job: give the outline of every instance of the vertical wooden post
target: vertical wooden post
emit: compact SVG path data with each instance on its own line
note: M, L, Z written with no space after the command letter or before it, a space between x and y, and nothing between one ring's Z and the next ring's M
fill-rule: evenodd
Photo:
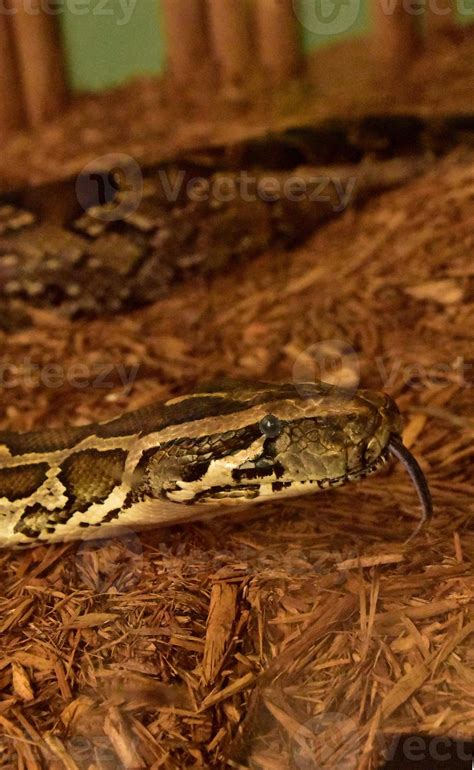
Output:
M238 89L242 87L247 77L250 64L251 53L250 30L247 2L243 0L208 0L208 8L211 38L215 58L218 66L221 83L225 87Z
M10 0L13 13L11 19L14 32L26 115L30 125L35 127L53 117L61 111L66 101L66 90L63 58L55 16L45 10L40 0L31 0L26 4L21 0Z
M209 58L209 45L205 9L205 0L162 0L162 5L166 37L168 67L172 78L178 85L184 85L196 77L196 73Z
M19 92L18 77L10 16L0 13L0 140L3 142L10 132L21 127L24 122L21 93Z
M266 73L272 83L281 84L297 75L302 71L303 58L298 25L293 6L292 0L256 0L255 10L258 35L259 56Z
M374 54L381 62L391 65L404 66L420 52L422 47L422 40L419 25L419 17L416 6L416 0L411 0L408 7L413 8L413 13L405 7L404 0L372 0L374 15Z

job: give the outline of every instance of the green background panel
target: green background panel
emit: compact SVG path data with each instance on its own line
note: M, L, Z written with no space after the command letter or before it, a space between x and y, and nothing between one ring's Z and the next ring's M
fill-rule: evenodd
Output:
M458 12L458 19L461 24L466 24L474 22L474 0L457 0L456 4Z
M64 0L60 20L68 61L70 83L75 90L94 90L117 84L136 74L161 71L164 59L164 46L160 30L159 3L155 0Z
M309 50L330 44L339 39L364 35L370 30L370 22L367 2L363 0L303 0L299 6L299 18L305 49Z
M99 89L117 84L135 75L159 72L163 67L165 59L165 46L159 9L159 0L57 0L60 10L60 19L68 60L71 86L78 91ZM370 31L370 0L299 0L299 15L303 40L307 50L326 45L344 37L362 36ZM474 0L456 0L460 23L468 23L474 20ZM436 0L440 7L449 0ZM432 0L419 0L428 4Z

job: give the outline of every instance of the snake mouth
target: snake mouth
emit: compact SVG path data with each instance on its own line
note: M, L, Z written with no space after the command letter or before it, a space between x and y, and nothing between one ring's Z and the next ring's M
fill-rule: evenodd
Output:
M399 435L395 434L391 434L387 446L388 452L401 462L408 473L414 485L420 501L422 510L422 516L417 527L409 539L415 536L425 524L429 522L432 517L433 511L433 506L432 497L424 474L416 459L404 445Z
M388 460L390 456L388 445L371 463L349 471L339 476L314 479L310 478L289 480L266 480L262 478L258 481L249 480L232 485L228 484L211 486L198 492L187 504L204 503L220 503L224 504L258 500L267 501L279 494L283 496L294 496L307 494L318 489L323 490L344 485L349 482L360 480L380 469ZM271 476L273 468L268 468L268 472Z
M269 501L275 496L294 496L311 492L314 489L326 489L339 486L351 481L357 481L375 472L388 461L391 456L399 460L407 471L414 485L420 501L422 510L422 515L419 523L409 539L413 538L431 518L433 513L433 506L431 494L425 477L416 459L403 444L400 435L391 432L387 443L376 459L369 464L354 469L340 476L318 479L272 480L246 481L233 485L229 484L212 486L197 493L191 502L231 504L248 501Z

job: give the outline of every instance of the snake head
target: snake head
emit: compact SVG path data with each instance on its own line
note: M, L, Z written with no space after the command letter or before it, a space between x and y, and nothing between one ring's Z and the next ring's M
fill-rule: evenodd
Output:
M312 384L279 384L257 383L212 391L212 398L221 397L227 409L226 417L220 423L226 429L219 429L219 418L204 419L199 427L199 437L176 441L166 449L166 464L173 457L174 473L165 472L166 483L160 487L162 496L173 502L191 505L228 504L259 502L282 496L295 496L357 480L375 472L393 453L410 469L424 506L424 518L429 518L431 501L419 467L401 442L402 419L394 401L384 393L362 390L354 393L322 383ZM155 472L159 474L161 462L159 452L155 459ZM232 397L235 410L227 408Z
M416 461L401 441L402 419L395 403L387 394L365 390L351 392L323 383L299 384L243 383L202 388L194 394L169 402L175 419L179 416L179 422L160 432L162 440L157 444L153 435L141 438L139 457L125 508L147 504L154 511L153 500L176 504L167 508L169 520L200 518L224 512L227 506L262 502L280 497L300 495L360 479L374 472L393 454L403 462L416 486L423 508L422 523L431 516L431 499L427 484ZM177 509L184 507L189 513L178 513Z
M391 435L399 435L402 428L401 416L394 401L384 394L361 390L355 394L330 386L299 385L295 399L283 399L268 405L270 410L255 424L256 439L242 462L232 470L233 483L237 485L247 482L260 483L260 495L266 497L279 492L289 496L312 491L311 487L323 488L340 485L373 473L387 458Z

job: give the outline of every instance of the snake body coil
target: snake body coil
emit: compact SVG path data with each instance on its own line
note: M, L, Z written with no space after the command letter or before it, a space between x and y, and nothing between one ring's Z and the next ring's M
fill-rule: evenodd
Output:
M400 441L401 418L395 403L385 394L361 390L353 394L326 384L279 384L261 382L216 385L97 424L31 433L0 432L0 547L15 547L107 536L123 527L140 529L229 514L238 506L308 493L365 477L379 468L392 452L408 467L424 508L422 522L431 516L431 496L419 466Z

